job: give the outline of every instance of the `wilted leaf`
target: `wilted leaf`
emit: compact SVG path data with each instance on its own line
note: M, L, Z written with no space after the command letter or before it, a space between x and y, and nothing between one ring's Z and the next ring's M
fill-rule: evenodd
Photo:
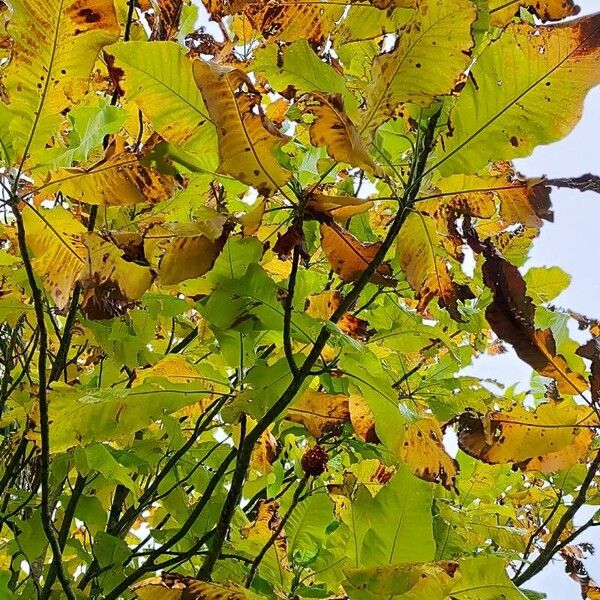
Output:
M544 22L549 21L557 21L572 16L577 15L580 11L580 7L575 4L574 0L539 0L534 2L528 1L506 2L506 0L490 0L490 8L491 22L496 25L503 25L508 22L511 18L518 14L522 6L534 14Z
M53 173L48 181L43 184L42 188L45 194L62 191L65 195L88 204L114 206L134 204L143 202L156 203L169 198L175 190L175 182L172 177L160 174L156 169L141 164L139 156L135 153L125 149L123 140L118 138L108 148L103 159L90 167L82 168L68 168Z
M345 282L357 280L363 272L373 260L380 247L381 243L364 244L358 240L347 231L336 224L328 225L322 223L320 227L322 248L332 268L340 277ZM394 280L391 269L388 263L382 262L371 277L371 282L380 285L394 285Z
M247 75L238 69L222 66L212 62L196 60L193 64L194 79L203 96L212 120L217 126L220 162L220 170L255 188L263 195L270 196L286 184L291 174L278 163L274 154L277 147L284 143L285 139L262 113L260 106L260 96Z
M306 111L314 116L314 120L310 126L310 135L311 143L316 146L326 146L329 154L338 161L372 172L378 169L369 154L367 149L354 125L345 112L341 94L329 95L313 92L303 98L306 104Z
M418 309L423 311L432 299L437 297L441 305L445 307L453 318L458 321L463 320L458 310L458 300L463 300L473 296L465 286L454 283L448 263L443 253L443 246L436 229L436 222L431 218L414 212L408 216L397 241L397 254L401 265L411 286L415 291L419 302Z
M588 407L575 405L565 402L550 402L540 405L534 413L518 406L509 411L490 411L484 418L467 412L460 417L458 437L460 447L471 456L492 464L505 463L522 463L525 468L533 458L532 470L552 471L559 464L561 469L575 464L587 453L592 437L589 427L597 425L597 419L593 419L593 413ZM560 456L555 453L564 451Z
M314 318L321 320L328 320L337 309L343 299L339 291L330 290L316 295L310 296L307 300L306 314ZM368 328L369 326L368 322L355 316L348 312L346 312L337 323L338 327L345 333L356 339L363 340L368 340L371 333Z
M571 370L564 357L556 353L556 344L551 329L536 329L534 323L535 308L531 300L526 294L525 283L517 268L494 252L488 249L483 267L484 282L493 292L493 302L486 308L486 318L496 335L504 341L511 344L520 358L540 374L555 379L560 392L572 395L580 393L588 388L586 381L581 375Z

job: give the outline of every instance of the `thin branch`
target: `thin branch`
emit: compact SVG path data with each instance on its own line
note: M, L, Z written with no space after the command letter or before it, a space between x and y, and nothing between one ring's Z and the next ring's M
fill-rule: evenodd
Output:
M314 367L331 334L331 330L326 324L321 330L310 352L289 385L279 398L265 413L248 434L244 443L240 448L232 481L216 529L211 547L198 574L199 579L209 580L213 569L220 554L245 481L254 446L262 434L291 403ZM385 238L372 261L366 268L330 318L331 323L337 323L356 301L384 259L399 233L409 213L409 208L417 197L423 177L427 160L433 145L434 134L440 110L430 118L420 151L419 156L415 157L410 184L406 187L402 201Z
M522 573L513 578L513 582L518 586L522 585L545 568L552 558L561 548L559 541L566 528L580 508L585 502L588 489L593 481L600 465L600 451L598 451L588 470L577 495L570 506L565 510L544 548L537 557Z
M38 396L40 436L41 440L40 457L41 492L41 517L42 525L52 551L52 560L56 570L59 581L68 600L75 600L75 596L63 568L61 548L53 526L50 505L50 441L47 387L48 383L46 374L47 364L48 336L46 328L43 296L36 280L27 246L24 223L20 212L17 208L14 213L17 230L19 248L24 265L32 295L39 333L38 366L38 379L39 387ZM41 600L46 600L42 594Z
M295 376L298 370L293 354L291 335L291 325L293 309L293 302L296 280L300 257L300 249L296 245L293 250L292 266L289 278L287 295L285 299L284 308L283 331L283 342L285 355L291 372Z

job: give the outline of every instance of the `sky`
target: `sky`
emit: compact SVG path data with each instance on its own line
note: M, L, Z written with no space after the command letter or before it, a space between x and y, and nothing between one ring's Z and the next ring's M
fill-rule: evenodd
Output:
M600 260L600 195L590 192L581 193L575 190L554 190L552 194L554 213L554 223L545 223L539 238L535 242L523 272L533 266L558 266L572 276L571 285L553 303L591 317L600 318L600 273L596 269ZM538 147L531 157L515 161L518 170L529 177L545 175L552 178L582 175L589 172L600 175L600 86L587 96L582 119L570 135L555 144ZM491 356L483 355L467 372L482 377L488 377L509 385L516 383L524 390L529 386L531 368L520 361L512 352L501 355ZM547 600L575 600L581 597L579 586L566 575L561 561L556 561L527 583L525 587L547 593ZM580 16L600 11L600 0L578 0L581 10ZM600 584L600 557L585 560L589 573ZM594 542L600 552L600 533L592 529L590 534L581 536L580 541ZM579 522L587 520L594 512L583 512Z

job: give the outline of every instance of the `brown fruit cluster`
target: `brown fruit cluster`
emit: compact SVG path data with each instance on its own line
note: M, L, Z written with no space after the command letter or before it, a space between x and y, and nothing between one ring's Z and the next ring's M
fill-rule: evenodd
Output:
M320 446L316 445L305 452L301 460L301 465L306 475L316 477L324 473L327 467L328 456L324 449Z

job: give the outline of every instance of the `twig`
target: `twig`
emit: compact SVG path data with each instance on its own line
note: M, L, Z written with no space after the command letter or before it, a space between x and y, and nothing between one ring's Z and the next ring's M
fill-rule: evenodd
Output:
M544 548L537 557L523 572L512 579L516 586L520 586L544 569L552 558L561 547L559 541L561 536L569 523L575 515L581 506L585 503L587 491L595 477L600 463L600 450L592 462L584 479L577 495L570 506L566 509L552 533Z
M38 395L40 438L41 438L40 459L41 491L41 517L42 525L52 551L52 560L64 592L68 600L76 600L63 568L61 549L53 526L50 508L50 487L49 483L50 469L50 442L47 388L48 383L46 373L47 364L48 336L46 328L43 298L41 291L37 284L26 242L24 223L20 211L15 209L14 214L17 230L18 242L33 300L39 334L38 365L38 376L39 388ZM42 594L41 600L45 598Z

